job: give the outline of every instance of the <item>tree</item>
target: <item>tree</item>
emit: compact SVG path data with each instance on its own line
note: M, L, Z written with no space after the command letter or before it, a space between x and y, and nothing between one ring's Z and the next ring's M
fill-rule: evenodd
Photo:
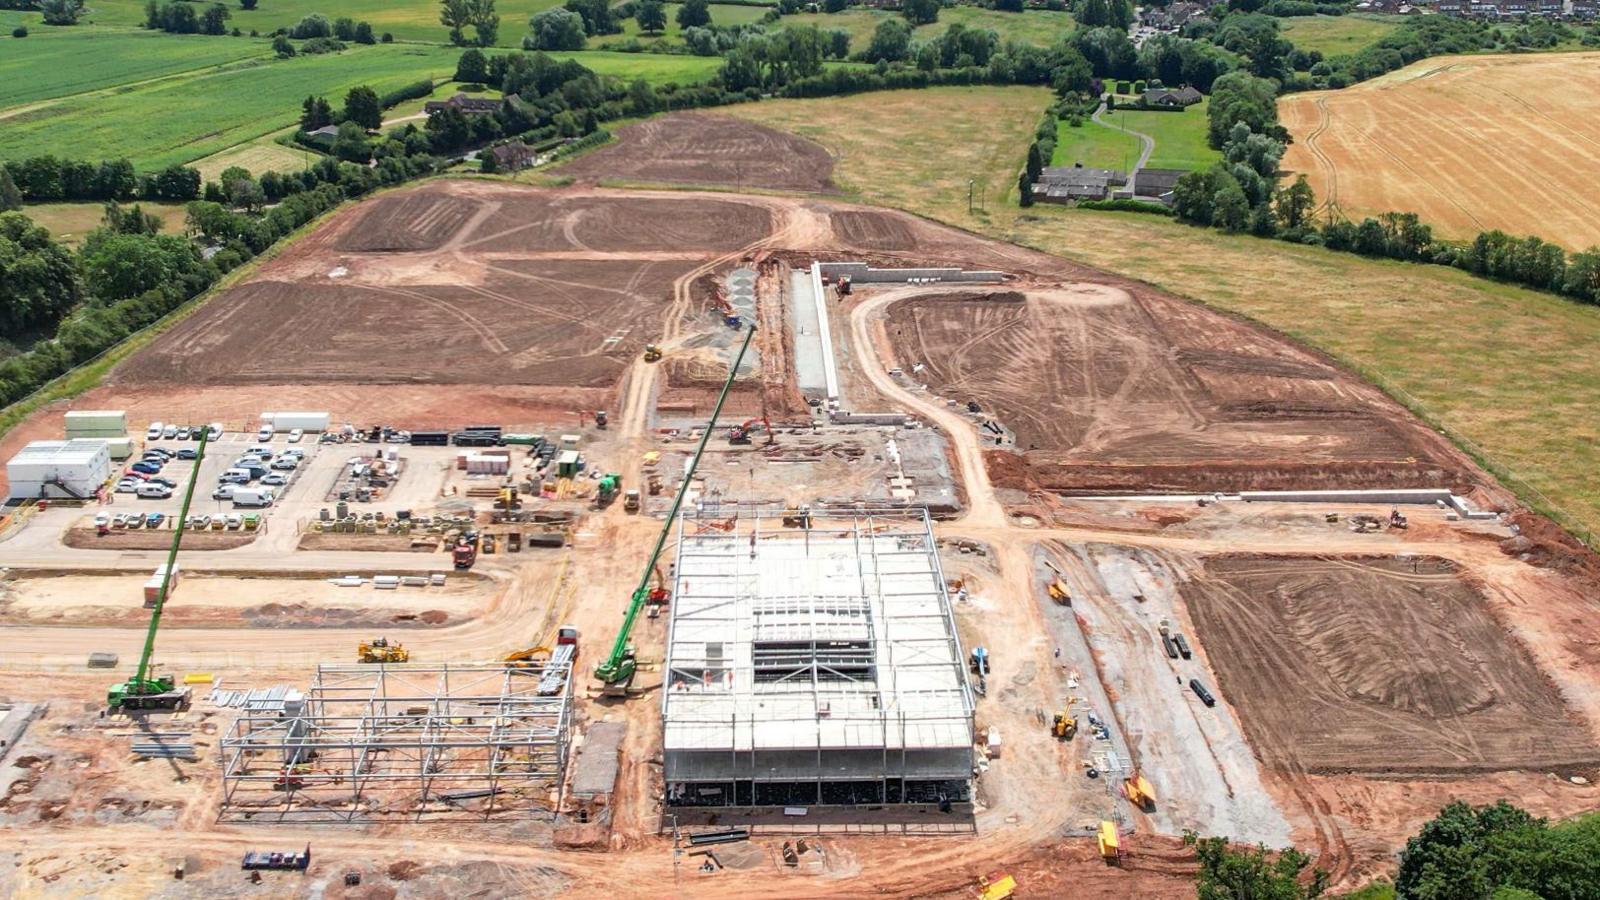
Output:
M340 41L353 41L355 33L355 21L347 17L341 17L334 20L332 25L333 31L333 36Z
M272 45L273 50L277 58L283 59L292 57L296 55L296 51L293 45L285 35L279 34L274 39Z
M76 24L83 11L84 7L82 0L40 0L38 7L43 16L43 22L48 25L67 26Z
M313 13L302 17L294 26L289 29L288 37L298 40L303 40L317 38L328 38L333 36L333 29L332 24L326 16L318 13Z
M1395 885L1398 896L1420 900L1442 900L1489 897L1500 886L1528 887L1528 882L1539 885L1538 872L1531 857L1541 851L1549 853L1554 847L1529 847L1533 844L1549 844L1547 823L1504 801L1476 809L1458 800L1446 806L1410 840L1401 853Z
M358 163L367 163L371 158L371 147L366 136L365 129L354 121L348 120L340 124L331 149L334 156L347 162Z
M63 246L51 240L47 230L36 225L21 212L0 212L0 333L17 334L52 325L82 300L82 286L72 256ZM0 168L0 185L5 184L4 168Z
M470 125L461 111L453 107L447 107L430 114L425 127L432 149L441 153L449 153L464 147L471 139ZM555 11L566 12L559 10L547 10L546 12Z
M465 50L460 57L453 77L455 81L465 83L479 83L487 81L489 77L487 61L483 53L475 48Z
M1322 895L1326 888L1328 874L1319 869L1313 871L1309 884L1300 883L1300 874L1310 863L1310 858L1292 847L1272 854L1263 847L1234 849L1224 837L1201 838L1193 832L1186 832L1184 842L1195 849L1201 865L1197 888L1198 900L1234 900L1238 898L1260 898L1264 900L1312 900Z
M355 30L354 42L365 45L372 45L376 43L373 30L370 23L363 21L358 23Z
M23 199L20 191L17 187L8 170L0 165L0 212L16 211L22 209Z
M584 21L579 14L563 8L553 8L536 14L530 18L531 33L524 42L525 49L549 50L578 50L584 47L586 36Z
M864 55L868 62L884 61L889 62L904 61L908 56L911 37L911 28L905 21L891 18L882 20L875 30Z
M836 28L827 30L828 50L827 54L830 58L842 60L848 57L851 43L851 33L846 29Z
M1059 51L1059 57L1051 75L1051 85L1059 95L1066 96L1072 94L1091 94L1095 82L1094 73L1087 59L1075 48L1069 45L1063 45Z
M667 26L667 17L664 3L659 0L639 0L635 10L635 18L639 28L642 32L654 34L663 32Z
M184 202L195 199L199 196L202 180L199 172L194 169L175 164L157 173L150 182L150 199L172 202Z
M112 200L103 206L102 228L117 234L140 234L151 235L158 234L162 226L162 220L153 214L145 213L137 203L125 209Z
M939 0L902 0L902 13L907 21L914 25L924 25L936 22L938 18L940 6Z
M712 20L707 0L686 0L680 8L676 16L676 20L680 28L697 27L704 27L710 25Z
M230 11L223 5L219 3L212 3L202 15L202 33L209 35L221 35L226 33L225 21L231 17Z
M1233 71L1216 78L1208 107L1208 141L1213 148L1221 149L1234 125L1242 122L1253 132L1268 135L1280 140L1285 136L1278 123L1276 105L1276 87L1272 81L1256 77L1245 71Z
M26 26L20 25L14 27L11 33L13 38L24 38L28 36L28 30Z
M465 43L464 29L471 24L471 11L469 0L441 0L440 23L448 28L451 44L460 45Z
M1027 172L1024 171L1019 174L1018 186L1019 194L1019 205L1024 208L1034 206L1033 189L1034 180L1030 179Z
M477 44L483 47L493 46L497 42L500 19L495 10L495 0L467 0L468 16L474 30Z
M1029 147L1024 173L1028 184L1037 183L1042 176L1042 171L1044 162L1040 150L1039 144L1034 141Z
M376 92L370 86L358 86L347 93L344 103L344 118L368 130L377 130L382 125L382 108Z
M176 287L182 276L198 268L198 253L187 239L169 235L119 234L98 230L89 237L79 257L85 284L89 292L104 304L139 296L147 291Z
M617 20L615 12L610 5L609 0L567 0L563 7L579 15L583 21L585 33L592 36L616 33L620 31L621 27Z
M333 123L333 112L331 106L325 98L312 96L308 96L302 105L301 126L303 130L312 131L325 127Z
M1024 0L996 0L994 7L995 11L1014 12L1020 13L1024 11L1025 7Z
M719 71L718 77L728 91L737 92L750 88L763 86L762 64L751 44L745 43L735 47L724 56L724 62Z
M823 0L823 10L827 13L838 13L843 11L848 8L850 0Z
M1315 196L1305 174L1300 174L1290 186L1278 192L1275 202L1277 216L1286 230L1297 231L1310 223L1310 216L1315 204Z
M1111 21L1107 0L1087 0L1077 17L1079 25L1088 28L1099 27L1109 25Z
M240 0L241 9L248 11L257 9L258 4L258 0Z

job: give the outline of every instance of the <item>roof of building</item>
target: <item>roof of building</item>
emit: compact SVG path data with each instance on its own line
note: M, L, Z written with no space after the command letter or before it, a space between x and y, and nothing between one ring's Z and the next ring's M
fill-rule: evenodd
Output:
M1142 194L1152 189L1158 193L1171 190L1182 176L1188 174L1188 170L1180 169L1145 168L1138 170L1135 180L1136 189Z
M481 112L485 113L497 111L500 107L502 102L501 98L482 98L472 97L459 92L444 101L428 101L424 106L424 110L430 113L441 109L453 107L466 112Z
M923 512L894 510L828 517L804 532L783 528L776 514L742 511L733 530L707 529L698 517L681 519L663 696L664 746L667 751L770 751L865 748L958 749L972 746L972 696L931 532Z
M1199 102L1204 96L1192 86L1186 85L1180 88L1155 88L1146 90L1142 96L1146 102L1178 102L1186 105Z
M1117 185L1126 184L1127 174L1118 170L1079 166L1069 167L1044 167L1041 171L1040 182L1049 185Z
M13 464L37 464L80 465L94 462L96 457L108 454L108 441L100 439L72 439L68 440L43 440L30 442L8 461Z

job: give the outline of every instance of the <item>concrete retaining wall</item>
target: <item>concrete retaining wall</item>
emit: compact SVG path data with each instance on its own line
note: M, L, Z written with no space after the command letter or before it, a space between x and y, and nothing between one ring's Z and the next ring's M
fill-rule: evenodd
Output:
M830 262L814 264L822 275L835 279L847 275L853 283L903 283L948 282L996 283L1004 280L1004 273L993 271L969 271L952 267L930 268L875 268L861 262Z
M907 424L908 418L907 414L883 413L864 413L835 411L830 414L830 420L833 424L844 425L876 425L902 427Z
M1269 491L1241 492L1238 497L1245 502L1359 503L1402 505L1445 505L1466 519L1492 519L1498 516L1497 512L1477 510L1464 498L1454 495L1447 489L1375 489L1371 490L1317 491Z

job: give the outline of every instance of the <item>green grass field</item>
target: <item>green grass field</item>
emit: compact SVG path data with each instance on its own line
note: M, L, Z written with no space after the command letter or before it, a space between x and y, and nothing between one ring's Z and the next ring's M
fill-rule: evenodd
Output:
M63 156L102 158L128 157L142 170L198 160L288 126L298 117L301 100L309 94L326 95L337 104L350 87L369 84L381 93L427 77L445 78L452 74L460 51L451 47L396 44L353 48L344 53L237 64L222 70L155 82L124 91L67 98L28 109L5 118L0 133L0 160L51 153ZM587 52L573 55L595 71L624 78L687 83L710 77L720 61L714 58Z
M1207 145L1206 100L1181 112L1146 111L1118 109L1110 111L1102 117L1110 124L1149 135L1155 140L1155 147L1147 166L1154 168L1194 169L1207 166L1220 158L1220 153Z
M1073 127L1065 120L1058 120L1055 151L1048 164L1054 166L1071 166L1078 164L1088 167L1107 168L1126 171L1138 158L1141 148L1140 140L1133 135L1104 127L1085 118L1080 126Z
M840 159L834 178L863 200L894 206L1150 282L1219 309L1240 313L1334 355L1399 398L1472 451L1508 486L1587 540L1600 535L1600 450L1600 375L1600 308L1476 278L1449 268L1367 259L1356 255L1200 229L1154 216L1046 207L1018 210L1013 186L1036 118L1049 101L1048 91L1017 88L948 88L812 100L779 100L730 108L727 112L811 136L829 146ZM967 177L981 178L985 209L968 216L965 186ZM949 134L951 124L985 120L996 124Z
M22 211L37 224L49 230L53 238L66 244L75 246L87 236L88 232L100 226L104 216L104 207L97 203L52 203L25 206ZM161 232L165 234L183 234L186 223L186 211L182 205L151 203L139 203L141 211L158 216L162 223Z
M1282 34L1299 49L1320 51L1325 57L1350 54L1369 46L1396 29L1403 18L1396 16L1382 16L1362 14L1350 14L1342 16L1312 16L1284 18L1280 20Z
M942 34L953 23L959 23L968 28L995 30L1002 41L1015 40L1039 46L1048 46L1058 42L1074 26L1070 13L1041 10L1030 10L1022 14L999 12L971 6L957 6L941 9L938 22L916 28L913 33L915 41L927 41ZM900 17L897 12L859 8L852 8L840 13L810 13L782 17L780 25L815 25L822 29L844 28L851 33L851 53L857 53L866 49L877 26L885 19Z
M146 31L128 31L86 27L56 28L37 26L26 40L0 37L0 108L132 83L202 69L250 57L270 56L270 45L263 40L171 35Z

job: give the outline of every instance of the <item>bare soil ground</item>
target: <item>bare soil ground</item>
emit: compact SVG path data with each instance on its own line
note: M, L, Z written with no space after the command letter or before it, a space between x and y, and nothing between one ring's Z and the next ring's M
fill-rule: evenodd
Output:
M1377 391L1322 359L1249 324L1149 291L1110 285L1075 284L982 294L968 290L914 292L889 308L886 327L894 356L903 368L925 367L914 376L942 397L962 403L972 400L1015 434L1015 446L991 453L991 469L1002 486L1088 491L1261 489L1274 487L1467 485L1472 477L1460 458ZM1002 455L1020 451L1026 469L1008 467Z
M834 191L831 176L834 161L826 149L810 140L740 119L696 113L676 113L625 126L617 132L617 142L585 155L559 168L560 173L584 180L608 179L813 192Z
M142 529L135 531L115 530L101 536L94 527L75 527L64 533L63 542L69 547L80 549L155 550L166 550L171 547L172 533L171 529L157 530ZM241 531L198 532L192 531L184 536L183 550L227 550L248 545L256 540L258 533Z
M1600 761L1594 738L1523 646L1503 629L1475 586L1460 577L1452 564L1425 558L1330 559L1224 557L1207 560L1204 578L1182 585L1189 612L1219 678L1221 690L1238 708L1253 745L1270 766L1327 774L1420 775L1520 769L1592 770Z
M1600 204L1592 187L1600 177L1600 65L1600 56L1589 52L1527 55L1453 57L1425 60L1343 91L1288 94L1278 104L1282 121L1295 138L1283 160L1284 170L1307 174L1320 199L1334 201L1345 215L1356 217L1390 211L1414 212L1445 236L1463 238L1491 228L1538 236L1576 250L1600 243Z

